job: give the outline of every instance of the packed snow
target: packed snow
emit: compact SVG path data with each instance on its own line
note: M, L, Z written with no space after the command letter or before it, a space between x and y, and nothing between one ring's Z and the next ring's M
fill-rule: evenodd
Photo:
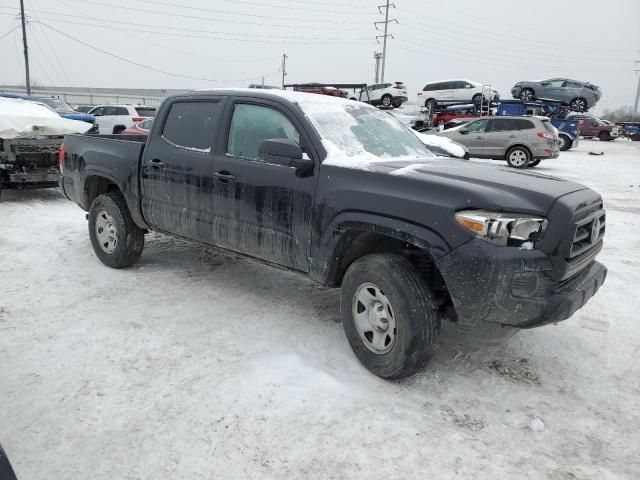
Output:
M594 298L570 319L555 326L526 330L499 345L484 343L445 324L437 353L423 373L400 382L384 381L368 373L351 352L340 323L337 291L321 288L304 277L205 246L156 234L149 235L141 261L130 269L112 270L98 262L90 245L84 213L54 190L4 191L0 203L0 359L0 438L21 480L199 479L312 478L357 479L528 479L635 480L640 472L640 331L638 293L640 281L640 142L585 140L556 160L545 161L533 170L579 181L602 193L607 210L607 230L600 260L610 269L607 281ZM604 156L588 156L589 151L604 151ZM485 162L502 167L505 162Z
M414 130L415 135L428 147L438 147L450 154L452 157L463 158L466 152L464 146L454 141L447 137L421 133Z
M0 139L32 138L38 136L57 136L75 133L84 133L92 127L90 123L63 118L54 111L45 105L40 103L18 99L0 97Z

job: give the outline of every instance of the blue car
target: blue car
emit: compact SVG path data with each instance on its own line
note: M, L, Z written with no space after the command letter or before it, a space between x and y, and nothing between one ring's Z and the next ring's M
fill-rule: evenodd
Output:
M76 111L61 99L48 96L38 96L2 93L0 96L10 98L14 98L43 103L47 105L62 117L68 119L77 120L93 124L93 127L86 133L98 133L98 126L93 115Z

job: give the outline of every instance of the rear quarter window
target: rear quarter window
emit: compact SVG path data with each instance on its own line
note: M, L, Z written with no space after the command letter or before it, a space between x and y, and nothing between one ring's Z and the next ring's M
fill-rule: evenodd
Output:
M523 119L513 119L512 121L514 125L514 130L522 130L535 129L535 126L533 122L529 120Z
M123 107L116 107L115 110L115 115L122 116L129 116L129 113L127 108Z
M207 151L212 147L214 135L218 121L221 103L213 101L201 101L197 102L177 102L172 105L168 114L163 128L162 137L175 146L195 150Z
M156 113L156 108L152 107L135 107L136 113L137 111L138 116L143 117L155 117Z

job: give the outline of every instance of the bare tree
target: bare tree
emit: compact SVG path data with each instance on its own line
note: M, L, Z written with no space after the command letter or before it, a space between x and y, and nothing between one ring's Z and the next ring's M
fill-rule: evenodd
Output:
M625 106L614 109L605 109L603 113L602 118L604 118L615 123L615 122L632 121L633 119L633 106Z

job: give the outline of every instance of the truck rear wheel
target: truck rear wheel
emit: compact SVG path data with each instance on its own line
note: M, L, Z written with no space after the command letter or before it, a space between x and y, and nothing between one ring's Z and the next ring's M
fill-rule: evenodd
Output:
M422 369L433 353L439 318L439 314L428 288L418 272L406 258L393 254L371 254L357 260L346 270L341 289L341 314L346 335L353 351L363 365L374 374L383 378L392 379L407 377Z
M134 223L124 199L120 193L114 192L98 196L93 202L90 208L88 220L90 238L96 256L106 265L113 268L123 268L132 265L141 255L144 245L144 231Z

